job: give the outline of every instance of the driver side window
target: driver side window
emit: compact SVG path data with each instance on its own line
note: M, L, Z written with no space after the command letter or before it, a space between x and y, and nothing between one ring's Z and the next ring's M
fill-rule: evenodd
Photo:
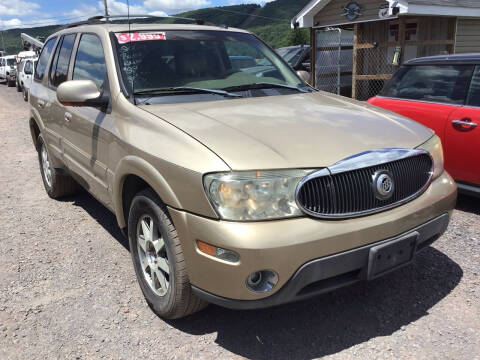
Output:
M469 91L467 99L467 105L470 106L480 107L480 66L476 66L471 82Z
M90 34L83 34L80 40L74 64L73 75L73 80L92 80L97 85L100 90L104 89L105 82L107 79L105 58L102 44L100 39L96 35Z

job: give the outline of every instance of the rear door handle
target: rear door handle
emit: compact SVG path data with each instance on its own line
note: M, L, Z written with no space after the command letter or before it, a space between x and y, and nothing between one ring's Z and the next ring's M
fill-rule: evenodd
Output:
M46 103L44 100L39 99L37 102L38 106L43 109L45 107Z
M64 118L66 122L70 122L72 117L72 114L68 112L66 112L64 116Z
M465 118L461 120L453 120L452 122L452 126L457 130L467 132L465 131L470 131L476 128L477 127L477 123L472 122L472 120L468 118Z

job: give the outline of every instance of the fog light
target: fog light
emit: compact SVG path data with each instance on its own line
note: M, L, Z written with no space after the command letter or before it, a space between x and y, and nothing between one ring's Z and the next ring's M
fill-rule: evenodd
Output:
M226 261L230 262L235 263L239 261L239 257L238 254L233 251L226 249L218 247L216 247L212 245L199 240L197 240L197 246L200 251L206 254L217 258Z
M274 288L278 281L278 276L276 272L269 270L261 270L263 271L258 271L251 274L247 277L246 284L248 289L252 291L261 293L268 292Z

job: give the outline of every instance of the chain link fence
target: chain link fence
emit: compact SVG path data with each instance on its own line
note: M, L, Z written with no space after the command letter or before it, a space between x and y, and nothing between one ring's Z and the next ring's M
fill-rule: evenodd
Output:
M400 29L399 20L366 22L357 24L357 44L354 52L354 29L337 28L317 29L315 33L316 39L315 66L315 85L317 89L355 98L359 100L366 100L378 94L392 75L399 67L401 63L414 58L449 53L453 52L453 40L448 38L450 32L445 30L455 25L452 19L424 17L406 19L402 30L405 36L403 49L400 46L401 42L399 38Z
M367 23L358 25L357 39L356 68L354 97L358 100L366 100L378 94L382 89L385 83L398 68L394 63L395 50L398 43L398 34L393 34L389 32L390 28L388 21Z
M454 23L450 18L441 18L423 17L421 18L408 18L404 20L403 48L401 45L399 20L373 22L358 24L356 63L357 62L354 89L354 97L359 100L365 100L377 95L401 64L408 60L420 57L444 54L453 52L453 48L449 42L453 32L448 30Z
M353 31L336 28L316 30L316 47L317 45L315 60L315 85L317 89L346 96L351 96L351 89L353 42Z

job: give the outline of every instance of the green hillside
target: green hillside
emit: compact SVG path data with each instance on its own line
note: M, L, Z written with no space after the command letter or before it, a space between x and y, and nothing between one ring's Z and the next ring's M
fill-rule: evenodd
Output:
M4 50L3 49L5 43L5 49L8 54L15 54L22 50L22 44L20 36L21 33L26 33L34 37L41 38L41 37L46 38L57 30L60 26L46 26L42 27L38 27L22 29L12 29L3 31L3 42L0 34L0 50Z
M201 9L178 14L180 16L200 19L220 25L225 25L249 30L256 34L274 48L297 44L300 37L304 42L308 42L308 34L306 30L296 30L302 34L293 37L293 31L290 27L290 21L310 0L277 0L269 3L262 7L256 4L247 4ZM3 41L0 36L0 50L3 50L3 43L4 42L7 53L12 54L18 53L21 49L20 33L24 32L35 37L47 37L58 29L61 26L47 26L24 29L14 29L3 31Z

